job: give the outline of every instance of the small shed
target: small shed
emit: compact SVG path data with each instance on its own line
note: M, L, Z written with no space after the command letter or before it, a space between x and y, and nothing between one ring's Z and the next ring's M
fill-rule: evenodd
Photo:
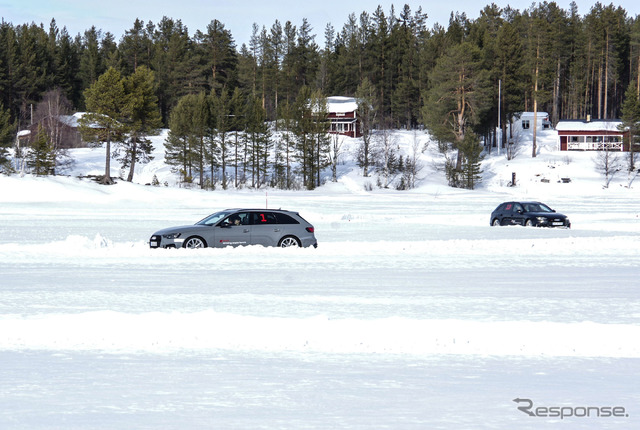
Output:
M361 132L357 112L358 104L355 98L351 97L337 96L332 96L327 98L327 103L328 117L330 121L330 133L345 135L351 137L361 137Z
M18 134L18 139L21 147L30 146L37 135L39 126L45 127L47 131L47 136L49 139L53 135L56 140L55 144L57 148L62 149L76 148L86 146L81 137L78 127L78 120L85 114L81 112L72 115L62 115L44 120L39 124L30 124L27 129L21 130Z
M582 151L601 151L605 150L614 151L629 151L628 145L625 145L624 140L625 131L619 129L623 122L617 119L611 120L592 120L588 117L584 120L562 120L557 123L556 128L558 134L559 146L560 150L565 151L577 150Z

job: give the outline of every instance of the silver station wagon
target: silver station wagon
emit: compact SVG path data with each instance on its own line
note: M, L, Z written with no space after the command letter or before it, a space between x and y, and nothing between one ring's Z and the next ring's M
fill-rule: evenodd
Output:
M151 237L149 243L151 248L197 248L254 245L285 247L317 247L317 241L314 235L314 227L295 212L283 210L239 209L227 209L213 214L192 225L167 228L156 232Z

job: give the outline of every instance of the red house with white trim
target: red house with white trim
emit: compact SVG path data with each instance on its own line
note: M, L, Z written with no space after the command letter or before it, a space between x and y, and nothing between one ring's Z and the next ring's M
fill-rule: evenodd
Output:
M362 135L357 114L358 105L356 99L351 97L336 96L332 96L327 98L328 119L330 120L330 127L329 132L335 134L339 134L351 137L359 137Z
M555 127L558 133L559 145L560 150L565 151L577 150L584 151L600 151L604 150L617 151L629 151L628 144L624 144L624 136L626 132L619 129L622 124L621 120L591 120L589 117L585 120L560 120Z

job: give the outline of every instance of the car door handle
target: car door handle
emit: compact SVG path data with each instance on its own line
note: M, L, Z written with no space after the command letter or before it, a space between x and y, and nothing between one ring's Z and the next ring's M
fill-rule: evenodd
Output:
M281 230L282 229L276 228L274 228L274 232L280 232Z
M248 233L251 231L248 229L244 229L243 231L244 233Z

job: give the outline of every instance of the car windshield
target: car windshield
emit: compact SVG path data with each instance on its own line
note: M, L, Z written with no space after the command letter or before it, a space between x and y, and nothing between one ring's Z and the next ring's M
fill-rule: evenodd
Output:
M198 225L207 225L209 226L214 225L219 221L225 217L232 213L233 212L227 211L221 211L208 216L195 224Z
M528 212L553 212L553 210L544 204L540 203L526 203L528 204L524 204L525 211Z

